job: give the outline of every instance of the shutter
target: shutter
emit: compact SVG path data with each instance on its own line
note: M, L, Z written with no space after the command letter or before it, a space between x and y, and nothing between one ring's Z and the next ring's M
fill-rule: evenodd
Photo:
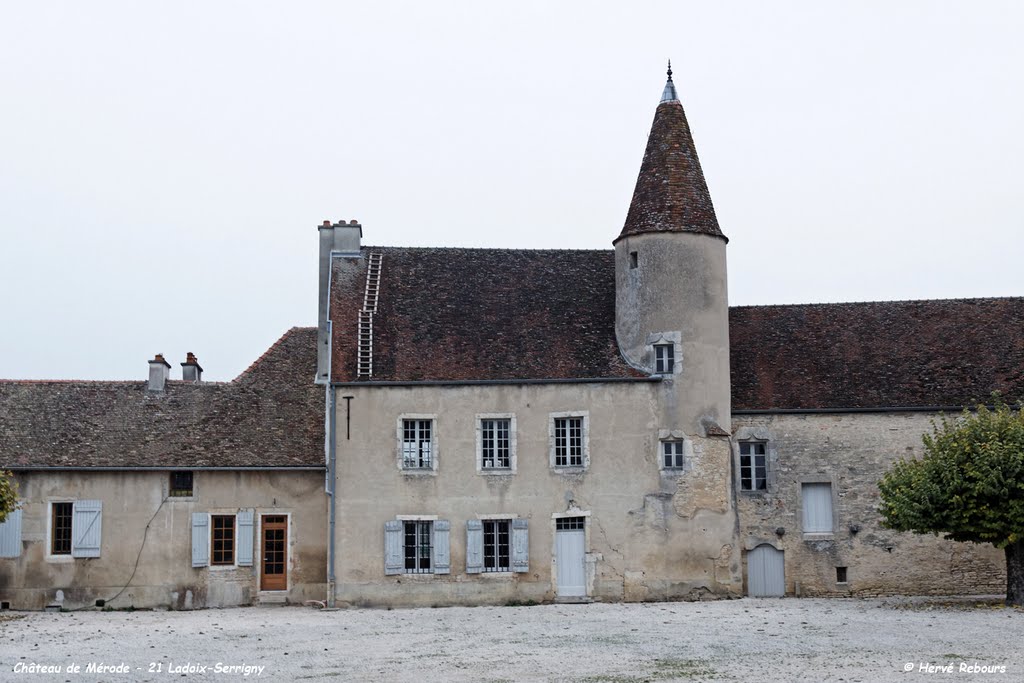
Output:
M833 513L832 508L831 485L827 483L815 483L813 484L803 484L802 489L804 524L803 531L811 533L833 533Z
M192 567L206 567L209 563L209 517L207 513L192 513L192 520L191 532L192 540Z
M393 520L385 522L385 575L394 575L403 573L404 569L403 536L403 523L400 521Z
M528 520L524 519L516 518L512 520L512 539L511 559L513 572L529 572L529 566Z
M471 574L482 573L483 569L483 523L479 520L469 520L466 524L467 533L466 552L466 573Z
M237 529L238 537L237 566L252 566L253 562L254 516L254 511L251 509L241 509L237 515Z
M102 516L102 501L96 500L85 500L73 502L72 535L72 557L91 558L100 556Z
M450 559L450 522L446 520L438 520L433 522L433 556L432 560L433 572L436 574L449 574L451 562Z
M21 555L22 544L21 533L22 509L17 509L8 513L6 520L0 524L0 558L15 558Z

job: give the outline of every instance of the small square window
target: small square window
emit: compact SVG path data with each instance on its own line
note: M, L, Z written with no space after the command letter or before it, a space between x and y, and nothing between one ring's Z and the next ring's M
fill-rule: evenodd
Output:
M169 496L174 497L189 497L193 495L193 472L187 471L176 471L170 473L170 483Z
M212 515L211 519L212 533L212 556L211 565L233 565L235 561L235 515Z
M671 374L674 370L674 345L670 343L666 344L654 344L655 360L655 372L658 374Z
M662 441L663 468L668 469L680 469L684 467L684 448L685 442L681 440Z
M51 555L71 555L72 547L73 503L69 502L52 503Z
M740 443L740 469L741 491L758 491L767 490L767 469L766 444L762 442L747 441Z
M405 521L403 525L404 537L404 551L405 573L432 573L431 563L433 534L432 521Z

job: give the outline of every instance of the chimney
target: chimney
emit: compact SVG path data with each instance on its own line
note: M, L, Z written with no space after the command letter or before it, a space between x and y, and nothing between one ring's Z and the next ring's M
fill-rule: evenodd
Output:
M340 220L336 223L326 220L318 227L319 235L319 289L318 312L318 361L316 379L316 383L327 383L329 376L329 366L330 333L329 324L330 286L333 257L361 258L361 223L354 219L349 221Z
M201 381L202 367L200 366L196 357L192 352L187 352L186 362L181 363L182 369L182 379L187 382L197 383Z
M171 366L167 362L162 354L156 354L153 360L149 360L149 378L147 390L155 392L163 392L168 378Z

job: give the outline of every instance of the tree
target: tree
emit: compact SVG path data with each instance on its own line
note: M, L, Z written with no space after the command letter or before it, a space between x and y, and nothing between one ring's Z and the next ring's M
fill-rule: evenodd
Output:
M17 495L18 489L12 473L0 470L0 522L5 521L8 514L17 508Z
M1024 408L1015 411L997 399L994 409L979 405L974 413L967 410L957 419L942 418L938 424L933 423L933 433L923 435L924 458L897 462L880 480L882 525L887 528L918 533L943 533L948 540L992 544L1005 550L1007 577L1007 605L1024 605Z

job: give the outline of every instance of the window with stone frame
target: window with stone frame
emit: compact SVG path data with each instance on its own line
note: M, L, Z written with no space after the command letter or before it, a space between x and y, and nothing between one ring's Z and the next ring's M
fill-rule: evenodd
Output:
M507 519L483 521L483 571L486 573L507 572L511 571L511 520Z
M584 421L582 416L574 416L572 417L554 417L554 467L584 467Z
M428 470L433 468L433 419L402 419L402 463L403 469L419 469Z
M682 469L685 464L685 440L675 439L673 440L664 440L661 442L662 446L662 463L663 469Z
M740 457L740 475L741 491L762 491L767 490L767 444L762 441L741 441L739 445Z
M403 521L403 544L405 573L413 574L424 573L432 573L433 541L433 523L429 521L417 521Z
M482 470L509 470L511 466L511 418L480 418L480 461Z
M655 358L655 374L673 374L675 366L675 351L673 343L660 343L653 346Z
M190 471L171 471L170 478L169 497L191 497L193 494L193 488L194 474Z
M73 502L54 502L51 508L51 555L72 555Z

